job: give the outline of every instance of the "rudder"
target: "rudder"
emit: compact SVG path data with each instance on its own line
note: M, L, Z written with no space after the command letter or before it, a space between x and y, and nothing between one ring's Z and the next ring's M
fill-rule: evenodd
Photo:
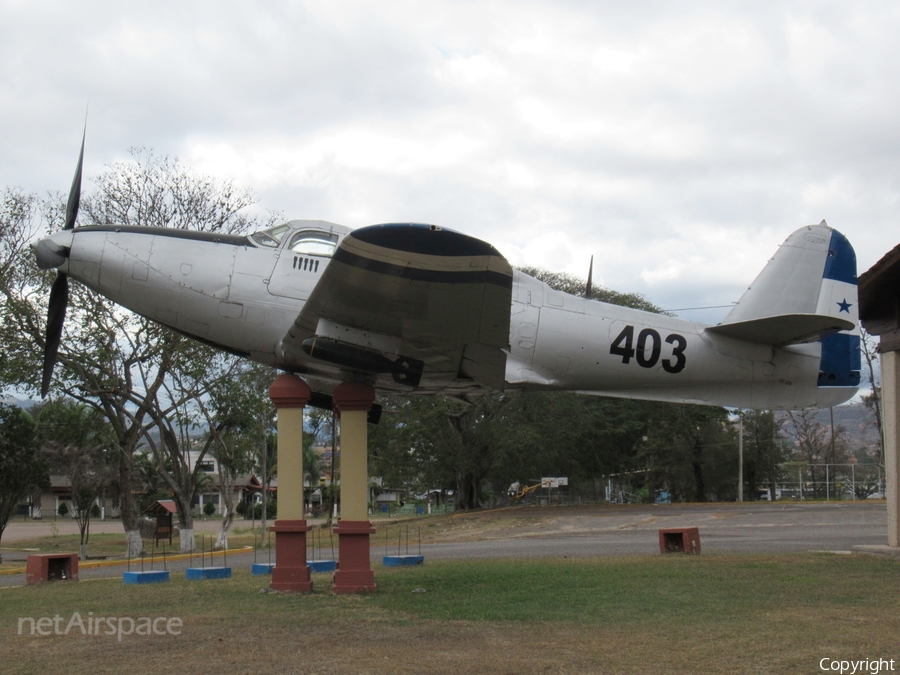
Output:
M712 333L775 346L818 341L822 346L818 387L855 387L859 385L861 364L855 251L845 236L822 221L819 225L801 228L788 237L722 324L706 329Z

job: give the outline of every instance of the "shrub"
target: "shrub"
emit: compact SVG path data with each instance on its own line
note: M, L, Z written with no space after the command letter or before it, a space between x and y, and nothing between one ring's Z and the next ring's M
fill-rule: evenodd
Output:
M274 519L277 515L277 502L273 500L268 502L266 512L267 519ZM261 519L262 513L262 503L257 503L253 506L251 518L258 520Z

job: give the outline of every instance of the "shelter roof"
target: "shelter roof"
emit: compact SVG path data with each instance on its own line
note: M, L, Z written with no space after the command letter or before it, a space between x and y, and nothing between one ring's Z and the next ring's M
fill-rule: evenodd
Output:
M177 509L174 500L159 500L145 510L145 513L162 514L168 513L173 514L177 512Z
M880 335L900 329L900 244L886 254L868 270L859 276L859 314L862 325L872 334Z

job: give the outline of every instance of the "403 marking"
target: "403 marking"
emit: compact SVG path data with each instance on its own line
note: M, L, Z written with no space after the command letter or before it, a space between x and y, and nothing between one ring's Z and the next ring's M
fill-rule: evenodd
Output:
M662 340L659 333L654 328L644 328L638 334L636 344L634 338L635 327L627 324L612 343L610 349L610 354L622 357L622 364L629 364L633 357L639 366L646 368L653 368L659 362L662 349ZM683 335L672 333L665 338L665 343L672 345L672 352L671 357L662 359L662 367L666 372L675 374L685 369L686 359L684 352L688 343Z

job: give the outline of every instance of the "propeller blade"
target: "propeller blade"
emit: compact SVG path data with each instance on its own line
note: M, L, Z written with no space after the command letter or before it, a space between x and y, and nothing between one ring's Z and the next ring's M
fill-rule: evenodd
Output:
M81 186L84 149L86 133L86 125L85 127L76 171L68 198L66 212L66 219L63 230L73 229L78 214L80 203Z
M44 359L41 390L41 395L44 399L48 392L54 368L57 358L68 301L68 275L59 271L51 288L49 300Z
M41 388L41 397L45 398L49 390L61 340L69 293L68 275L60 270L52 285L49 298L44 357ZM74 229L80 205L83 161L86 133L86 122L85 124L77 166L68 197L66 211L66 218L63 231ZM51 242L39 242L37 250L39 263L42 267L51 267L60 265L68 255L68 250Z
M587 278L584 296L585 298L590 299L592 294L592 276L593 258L592 254L590 261L589 268L589 272Z

